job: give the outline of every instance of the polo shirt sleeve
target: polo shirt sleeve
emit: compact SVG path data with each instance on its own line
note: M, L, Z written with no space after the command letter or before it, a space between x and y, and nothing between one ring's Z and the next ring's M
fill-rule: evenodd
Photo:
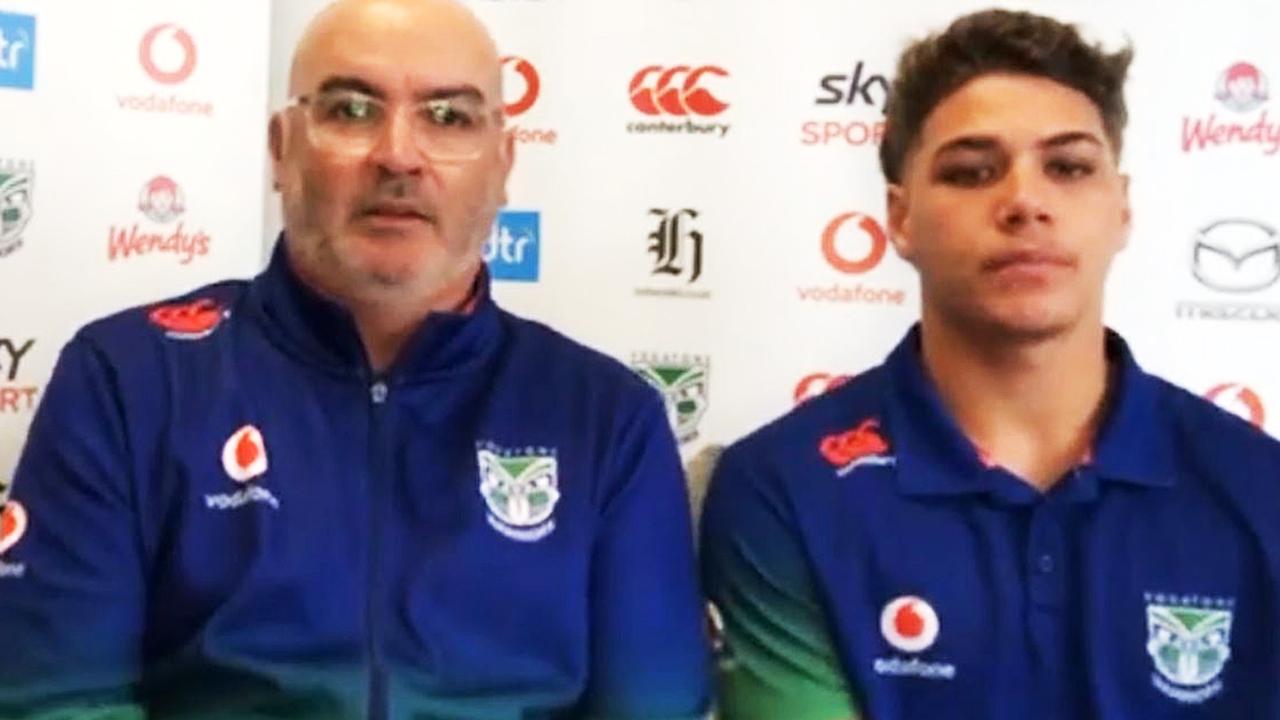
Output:
M88 341L77 338L64 347L32 425L19 462L6 510L0 566L0 717L10 720L120 720L145 717L131 695L139 676L145 597L122 412L109 366Z
M703 515L701 552L704 584L714 611L723 625L717 673L719 717L723 720L838 720L860 717L856 701L842 671L798 531L799 518L778 489L768 484L767 466L751 462L740 446L727 449L713 475Z
M599 529L593 556L590 623L591 673L583 717L616 720L703 718L710 703L710 655L702 618L688 501L679 455L660 398L647 394L643 406L624 421L613 443L610 476L604 483Z

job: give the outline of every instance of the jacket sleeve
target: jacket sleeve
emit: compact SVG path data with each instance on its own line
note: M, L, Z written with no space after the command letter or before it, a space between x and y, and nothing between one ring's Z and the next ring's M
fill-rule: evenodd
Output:
M845 678L799 535L796 516L778 488L765 484L767 470L743 457L741 447L727 449L714 471L703 514L701 551L704 585L723 626L717 664L718 708L720 720L837 720L860 717L855 699Z
M643 408L623 427L613 449L612 476L607 482L593 560L591 590L591 671L584 717L614 720L702 718L709 705L710 657L694 558L689 505L679 455L660 400L656 395L648 396Z
M0 670L0 717L8 719L120 720L145 716L131 698L139 675L145 596L125 430L113 375L101 354L85 339L76 337L63 349L36 414L14 478L0 536L0 644L4 649Z

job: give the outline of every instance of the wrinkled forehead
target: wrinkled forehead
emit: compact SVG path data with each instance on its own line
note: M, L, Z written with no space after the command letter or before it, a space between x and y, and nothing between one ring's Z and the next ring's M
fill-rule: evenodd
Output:
M335 78L358 80L391 98L410 97L442 88L475 88L487 103L499 103L501 71L496 52L488 35L469 15L406 10L403 5L371 3L356 11L320 18L299 45L290 79L290 95L311 93Z

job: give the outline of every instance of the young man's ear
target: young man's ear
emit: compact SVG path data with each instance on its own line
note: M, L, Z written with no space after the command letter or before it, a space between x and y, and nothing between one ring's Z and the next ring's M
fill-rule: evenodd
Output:
M889 184L886 190L886 200L888 229L891 243L898 255L908 262L912 262L914 249L908 229L908 220L910 212L909 201L903 185Z

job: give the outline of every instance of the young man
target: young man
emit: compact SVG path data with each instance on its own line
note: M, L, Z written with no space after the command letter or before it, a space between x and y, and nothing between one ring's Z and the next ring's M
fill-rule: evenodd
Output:
M922 318L883 364L728 448L717 468L703 518L704 581L726 629L720 667L721 714L728 720L1115 718L1280 718L1280 444L1241 421L1141 370L1119 336L1102 325L1103 279L1130 231L1127 179L1116 169L1125 117L1122 88L1131 53L1107 54L1084 43L1072 26L1026 13L991 11L971 15L905 50L891 94L882 159L894 246L921 274Z
M287 229L267 270L253 281L216 284L174 301L89 324L64 349L21 458L0 536L0 718L443 718L698 718L707 703L707 658L682 472L661 400L626 367L494 306L480 257L512 163L512 138L502 127L499 61L493 43L474 17L454 0L341 0L315 19L295 53L289 106L271 119L269 141Z

